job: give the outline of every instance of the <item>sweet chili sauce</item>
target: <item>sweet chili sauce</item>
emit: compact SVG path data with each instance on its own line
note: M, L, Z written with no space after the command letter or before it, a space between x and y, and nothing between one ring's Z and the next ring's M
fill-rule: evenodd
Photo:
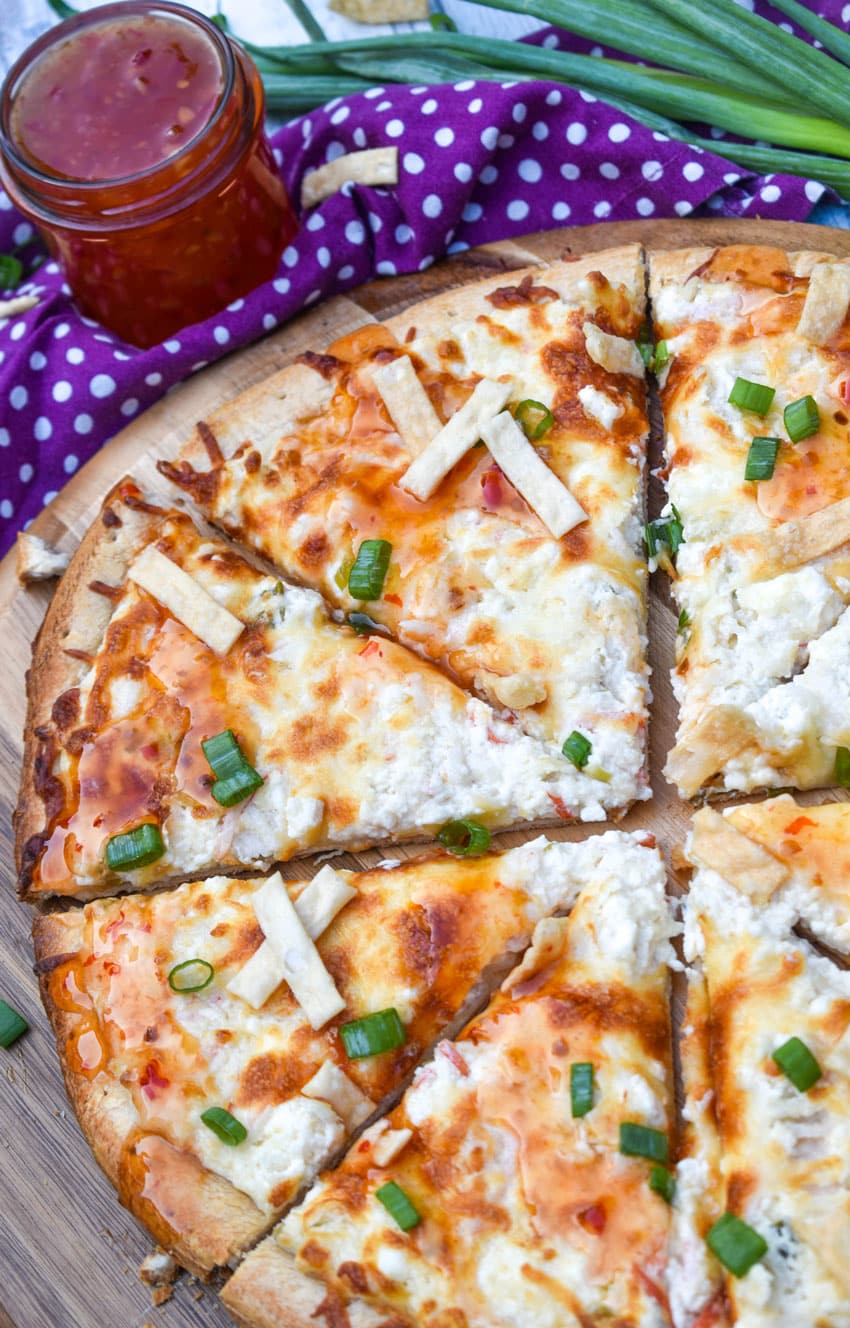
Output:
M52 254L61 262L80 309L134 344L147 347L220 309L271 276L297 225L263 128L264 95L255 64L213 24L191 9L166 1L132 0L98 7L54 27L22 55L5 80L0 105L0 178L17 207L38 225Z

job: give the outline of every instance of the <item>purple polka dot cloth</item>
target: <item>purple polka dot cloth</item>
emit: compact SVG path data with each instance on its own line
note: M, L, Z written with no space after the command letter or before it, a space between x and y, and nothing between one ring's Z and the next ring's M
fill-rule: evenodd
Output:
M124 343L78 312L56 263L35 264L44 252L40 238L0 190L0 254L16 249L31 275L15 293L37 295L39 303L27 313L0 321L0 553L99 447L181 380L228 353L254 341L311 305L375 277L424 270L445 253L557 226L641 218L708 215L803 220L826 191L819 182L785 175L758 177L736 168L718 152L701 151L652 131L590 95L548 82L488 83L468 81L434 87L389 86L339 100L286 125L273 136L276 160L296 205L304 172L349 151L384 145L399 147L400 180L392 190L350 185L301 217L301 231L282 255L276 277L218 314L145 351ZM532 39L547 46L600 54L598 46L546 29ZM828 17L841 22L840 3L819 4Z

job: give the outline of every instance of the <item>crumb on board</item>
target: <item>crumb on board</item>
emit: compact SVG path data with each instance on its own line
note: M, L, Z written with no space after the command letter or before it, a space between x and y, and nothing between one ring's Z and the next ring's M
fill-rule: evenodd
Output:
M139 1269L139 1276L142 1281L153 1287L170 1287L177 1277L179 1270L179 1265L172 1255L159 1247L155 1247L144 1259Z
M51 579L62 575L69 565L70 555L53 548L39 537L28 532L21 532L17 535L16 556L16 571L18 579L24 586L34 582Z

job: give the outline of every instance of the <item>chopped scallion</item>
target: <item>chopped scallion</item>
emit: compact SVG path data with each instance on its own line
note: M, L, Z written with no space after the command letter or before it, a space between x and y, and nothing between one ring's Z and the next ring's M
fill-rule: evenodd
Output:
M461 856L476 856L486 852L490 845L492 836L488 829L472 819L460 819L446 822L437 833L438 842L451 853Z
M816 1058L807 1046L800 1038L793 1036L772 1053L772 1058L790 1081L801 1092L807 1092L822 1076L823 1072Z
M4 1000L0 999L0 1047L8 1048L28 1031L28 1024L18 1012Z
M590 1111L593 1105L594 1087L594 1068L592 1062L577 1062L570 1065L570 1073L571 1111L574 1118L582 1117Z
M212 797L222 806L232 806L243 800L263 785L263 779L247 761L232 731L228 729L201 743L204 754L216 779L211 790Z
M808 395L787 405L784 410L784 422L791 442L796 443L818 432L820 425L820 412L817 404L812 396Z
M761 416L766 415L770 409L775 395L775 389L767 385L754 383L741 377L737 377L728 398L729 403L750 411Z
M562 748L563 755L568 758L577 769L582 769L586 766L592 750L592 743L583 735L574 729L564 742Z
M203 990L212 982L214 975L214 967L209 962L200 958L192 958L174 966L168 973L168 983L172 990L179 993L193 993Z
M776 438L768 437L754 437L751 441L745 468L745 481L757 481L768 480L773 477L777 457L781 440Z
M850 788L850 748L844 747L838 747L836 751L834 776L836 784L841 787Z
M649 558L655 558L667 551L673 559L684 541L683 528L680 516L674 505L671 516L666 518L658 518L647 524L644 528L644 536Z
M113 871L135 870L148 865L159 859L166 852L162 835L158 825L151 823L145 823L128 832L114 836L107 842L106 859L109 869Z
M364 540L360 545L354 562L349 572L348 585L349 594L355 599L362 601L373 601L381 596L391 556L392 546L388 541L382 539Z
M621 1122L619 1131L620 1151L623 1155L645 1157L660 1163L668 1162L669 1148L667 1135L661 1131L632 1122Z
M651 331L648 322L644 322L641 328L636 341L637 348L645 367L650 370L653 366L654 356L654 347L651 337Z
M378 1189L375 1193L377 1198L387 1210L400 1228L404 1231L410 1230L419 1224L422 1219L409 1197L401 1187L394 1181L389 1181Z
M727 1211L712 1227L706 1237L706 1241L713 1254L736 1277L742 1277L767 1254L768 1246L763 1237L746 1223Z
M396 1009L388 1008L340 1026L339 1031L349 1059L358 1059L377 1055L404 1045L406 1041L406 1035L404 1027Z
M671 1204L675 1193L675 1178L672 1172L663 1166L653 1165L650 1171L649 1181L650 1189L664 1199L666 1203Z
M542 438L554 425L554 417L549 409L541 402L530 399L526 399L518 404L513 414L529 440L536 441Z
M656 373L662 369L668 362L671 357L667 342L666 340L661 340L656 344L651 367Z
M380 624L374 620L367 614L360 612L353 612L348 615L347 622L353 628L358 635L364 635L377 633L387 635L387 630Z
M430 26L436 31L444 31L457 32L457 25L447 14L440 12L432 12L429 17Z
M687 610L683 608L680 612L678 619L677 628L677 633L684 633L690 625L691 620Z
M235 1146L243 1142L247 1137L247 1128L223 1107L212 1107L201 1113L201 1119L216 1135L222 1142L230 1146Z

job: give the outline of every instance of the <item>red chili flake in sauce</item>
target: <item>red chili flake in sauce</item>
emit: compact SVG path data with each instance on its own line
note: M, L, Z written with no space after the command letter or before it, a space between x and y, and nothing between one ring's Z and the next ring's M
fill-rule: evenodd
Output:
M784 833L792 836L798 834L800 830L806 826L814 826L816 823L811 819L805 816L799 816L784 828Z
M555 795L548 793L547 795L554 807L558 815L564 819L569 820L574 819L573 814L559 795Z
M600 1205L594 1204L578 1213L577 1218L580 1224L587 1230L599 1235L605 1230L607 1220L604 1208Z
M151 1060L144 1069L139 1079L139 1085L146 1097L152 1100L156 1098L161 1090L168 1087L170 1081L161 1075L157 1060Z

